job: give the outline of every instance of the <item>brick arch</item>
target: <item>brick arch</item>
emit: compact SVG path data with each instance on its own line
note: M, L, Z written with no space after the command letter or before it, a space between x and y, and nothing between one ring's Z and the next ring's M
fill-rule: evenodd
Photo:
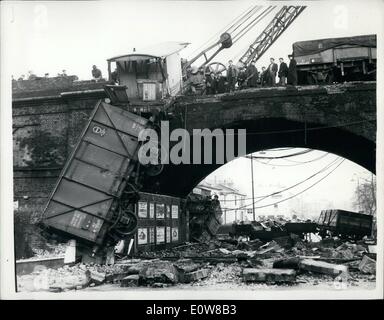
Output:
M217 98L211 98L209 102L198 101L179 103L179 109L173 109L173 128L181 127L191 132L195 128L223 129L230 128L247 130L247 154L267 149L281 147L300 147L314 149L329 152L345 158L375 173L376 151L376 116L375 91L366 91L364 95L359 91L343 93L331 96L323 88L321 92L312 92L305 95L292 95L288 98L281 96L268 97L259 93L257 98L250 99L249 94L246 99L227 101L221 101ZM159 177L147 179L143 188L148 191L184 197L201 181L222 165L170 165L165 166L163 173Z
M319 128L300 132L297 128L298 125L302 126L302 123L294 122L288 120L278 119L271 119L267 121L263 120L262 127L270 129L267 131L274 131L278 127L286 133L276 133L265 135L261 138L255 140L255 131L247 130L247 154L267 149L283 147L296 147L314 149L332 153L347 159L357 164L374 173L375 173L376 151L376 144L362 137L345 130L338 128L327 128L312 124L307 124L307 128ZM160 176L146 180L144 187L146 191L172 195L181 197L185 197L200 182L222 165L218 164L201 165L195 164L183 165L174 165L170 164L165 166L164 170ZM248 123L255 128L255 122Z

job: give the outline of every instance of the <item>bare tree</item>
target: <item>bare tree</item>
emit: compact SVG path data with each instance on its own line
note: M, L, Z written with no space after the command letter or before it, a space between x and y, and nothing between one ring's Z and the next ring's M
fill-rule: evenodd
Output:
M357 186L355 192L354 198L355 198L354 202L354 206L357 210L370 215L375 216L376 214L376 179L372 173L371 179L359 178Z

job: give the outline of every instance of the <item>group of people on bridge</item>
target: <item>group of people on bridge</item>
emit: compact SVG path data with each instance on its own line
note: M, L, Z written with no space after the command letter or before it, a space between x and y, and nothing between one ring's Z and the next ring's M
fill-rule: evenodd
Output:
M262 66L260 73L253 61L247 66L238 67L234 65L231 59L227 65L225 77L221 72L214 72L208 67L195 70L191 69L186 82L186 94L218 94L248 88L267 87L293 85L297 85L297 76L296 61L292 55L288 55L289 61L289 66L285 63L283 58L279 58L279 65L276 63L274 58L270 58L270 63L268 68ZM276 84L276 77L280 80Z

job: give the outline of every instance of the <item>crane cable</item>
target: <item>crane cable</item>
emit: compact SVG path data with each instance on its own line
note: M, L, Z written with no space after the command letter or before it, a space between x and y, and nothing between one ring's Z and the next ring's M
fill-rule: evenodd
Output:
M226 32L230 33L231 35L247 21L254 15L259 11L261 10L262 6L254 6L247 14L247 15L242 18L242 19L237 22L237 25L235 25L235 24L226 30ZM235 27L233 30L232 27ZM248 18L247 16L248 14Z
M236 43L258 23L262 20L271 12L277 7L273 6L270 6L265 9L243 28L239 32L232 36L232 34L241 27L259 11L261 10L262 6L255 6L249 10L247 9L246 13L241 14L240 17L235 19L235 20L229 28L225 30L225 33L231 34L232 39L232 45ZM192 52L189 56L191 56L201 49L203 47L210 43L215 36L212 36L209 40Z
M261 21L269 14L275 9L275 6L269 6L261 13L247 25L238 33L232 37L232 45L239 41L243 36L247 33L257 24Z
M258 7L261 8L261 6L252 6L248 8L244 11L244 12L234 19L223 28L219 31L216 33L205 42L193 51L189 56L193 56L204 47L208 47L214 43L214 41L217 42L217 37L222 34L225 33L230 33L234 31L230 29L237 26L236 25L240 23L243 19Z

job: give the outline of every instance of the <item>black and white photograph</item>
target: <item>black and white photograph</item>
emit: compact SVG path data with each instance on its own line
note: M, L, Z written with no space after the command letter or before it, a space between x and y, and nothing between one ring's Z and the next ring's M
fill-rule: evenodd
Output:
M147 1L1 1L1 228L1 299L137 299L141 300L226 299L383 299L383 143L382 47L384 3L380 1ZM236 314L236 305L214 306L216 314ZM164 314L154 305L147 310L147 315ZM176 319L184 311L177 308L166 311ZM190 309L188 313L209 314L210 310Z

